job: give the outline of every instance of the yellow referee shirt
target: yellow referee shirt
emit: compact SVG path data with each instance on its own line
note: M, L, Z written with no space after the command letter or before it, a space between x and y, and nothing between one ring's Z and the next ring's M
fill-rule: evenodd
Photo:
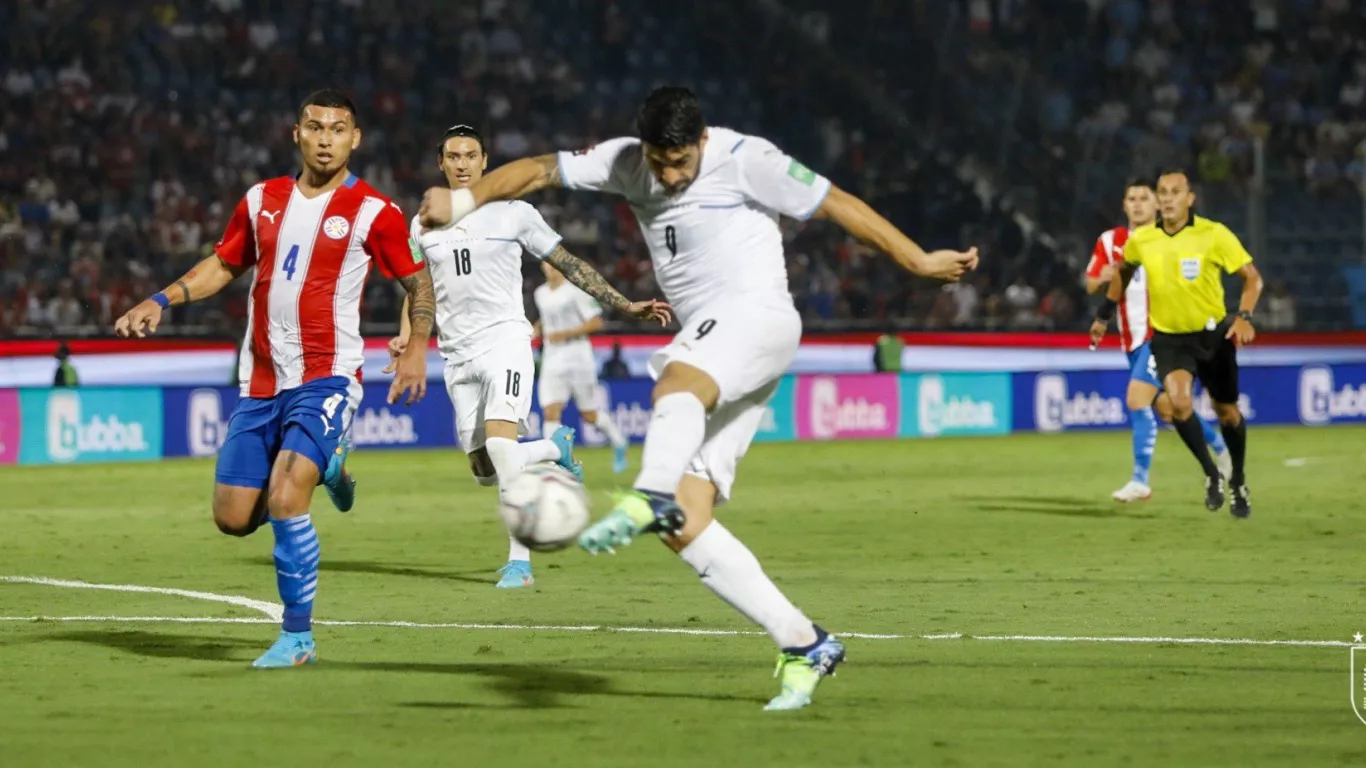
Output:
M1149 296L1149 320L1155 331L1171 334L1184 334L1213 329L1227 314L1222 278L1223 273L1233 274L1253 260L1236 237L1224 224L1192 215L1188 224L1171 236L1157 223L1133 230L1124 246L1125 263L1144 267Z

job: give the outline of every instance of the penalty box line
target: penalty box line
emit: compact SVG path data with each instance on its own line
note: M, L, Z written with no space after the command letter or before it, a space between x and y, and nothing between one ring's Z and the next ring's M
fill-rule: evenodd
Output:
M35 577L0 575L0 583L16 583L66 588L159 594L227 604L254 611L262 615L251 617L101 616L0 616L0 622L108 623L229 624L278 624L282 615L282 605L245 597L190 590L139 585L119 585ZM916 634L837 632L840 637L869 640L918 640L925 641L970 640L1009 642L1096 643L1238 646L1352 647L1354 643L1326 640L1273 640L1246 638L1206 638L1194 637L1029 635L978 635L962 633ZM434 630L599 632L699 636L764 636L764 632L752 631L656 627L622 627L599 625L519 625L440 622L315 620L314 625L337 627L372 627Z

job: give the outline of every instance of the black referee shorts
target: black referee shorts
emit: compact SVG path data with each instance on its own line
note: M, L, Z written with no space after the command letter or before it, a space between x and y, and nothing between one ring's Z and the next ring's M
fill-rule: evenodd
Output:
M1213 402L1236 405L1239 398L1239 372L1235 342L1224 337L1233 321L1227 317L1215 330L1184 334L1170 334L1154 331L1151 347L1159 376L1165 387L1166 377L1173 371L1184 370L1199 378Z

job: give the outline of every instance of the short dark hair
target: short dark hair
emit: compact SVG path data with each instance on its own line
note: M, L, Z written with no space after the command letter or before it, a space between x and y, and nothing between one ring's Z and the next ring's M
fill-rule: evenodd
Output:
M354 104L350 97L340 90L329 88L324 88L312 92L304 99L299 108L299 115L301 120L306 108L310 106L345 109L352 114L353 123L358 124L358 115Z
M462 123L453 125L445 130L438 144L438 156L444 155L444 150L445 144L451 137L466 137L474 139L479 145L481 154L487 154L483 138L481 132L471 125Z
M1126 195L1129 189L1136 187L1143 187L1155 192L1156 182L1155 178L1139 177L1131 177L1126 182L1123 189Z
M1187 180L1189 186L1193 189L1195 185L1194 182L1195 178L1193 174L1185 168L1180 166L1162 167L1156 175L1154 180L1159 179L1163 176L1179 174L1184 176Z
M652 91L646 98L638 113L637 124L640 140L660 149L671 149L699 143L706 126L701 104L693 91L683 86L662 86Z

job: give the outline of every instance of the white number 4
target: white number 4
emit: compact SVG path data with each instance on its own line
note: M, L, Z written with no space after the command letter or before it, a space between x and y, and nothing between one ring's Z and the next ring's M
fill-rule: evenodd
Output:
M344 395L340 394L334 394L322 403L322 408L326 414L328 419L334 419L337 408L344 402Z

